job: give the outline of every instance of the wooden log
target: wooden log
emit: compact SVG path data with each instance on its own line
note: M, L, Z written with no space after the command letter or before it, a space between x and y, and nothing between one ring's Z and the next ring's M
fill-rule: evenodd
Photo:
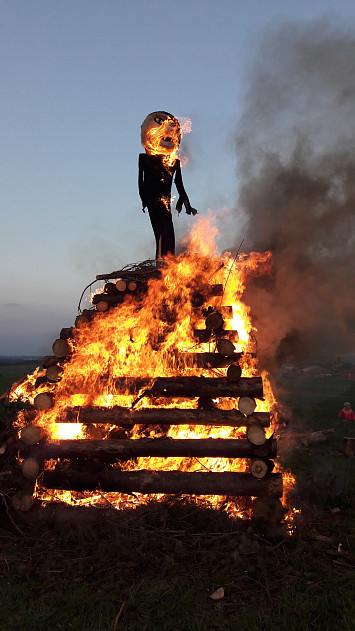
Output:
M65 358L61 358L54 356L45 356L42 361L42 365L45 370L51 366L63 364L65 360Z
M27 445L34 445L39 442L39 441L41 437L41 432L39 428L33 425L30 424L21 429L20 438L23 443Z
M123 302L124 298L124 294L117 292L117 294L114 294L110 295L105 293L101 293L95 294L92 298L92 305L96 305L100 302L105 302L110 306L117 306L117 304L121 304Z
M247 473L226 472L216 473L209 472L153 471L148 470L132 471L105 470L97 474L90 472L80 472L69 468L65 471L53 470L47 470L43 472L42 486L46 488L80 491L93 491L99 489L103 492L116 492L127 493L138 492L148 494L155 493L178 494L215 495L248 496L260 497L265 496L276 498L281 497L283 490L282 477L280 473L272 474L260 480Z
M240 427L257 422L264 427L270 427L270 413L256 413L251 417L247 417L237 410L207 409L151 408L144 408L137 410L116 406L111 408L103 407L79 407L67 408L56 418L57 422L77 422L85 424L97 424L97 423L121 426L130 425L194 425Z
M32 480L36 479L38 477L40 469L39 463L35 459L31 458L27 458L22 462L21 466L22 472L25 478Z
M123 460L140 457L172 457L201 458L205 457L214 458L253 458L255 454L252 446L248 440L242 439L178 439L162 438L156 439L144 438L135 440L127 439L114 439L94 440L90 439L60 440L52 443L48 442L34 446L23 446L21 452L31 459L74 458L96 458L114 460ZM268 456L276 457L276 440L269 443ZM14 447L21 448L20 444Z
M46 373L46 377L48 381L53 382L57 382L61 379L63 372L63 367L56 365L52 365L47 368Z
M129 282L127 287L129 292L135 292L137 289L137 283L134 281L130 281L132 282Z
M34 399L34 408L37 410L46 410L51 408L54 404L54 398L51 392L42 392L37 395Z
M257 458L258 459L253 459L250 464L250 471L253 476L259 479L263 478L268 474L269 470L269 466L267 461L263 459Z
M60 339L64 340L73 339L74 335L73 334L73 327L62 328L60 332Z
M70 348L68 343L67 340L64 340L59 338L53 343L52 347L53 353L56 357L62 358L70 354Z
M96 313L94 310L90 310L84 309L82 313L77 316L75 320L75 328L77 328L88 323L95 317Z
M353 437L345 437L344 440L344 454L349 457L354 456L355 456L355 438Z
M232 382L236 382L240 379L242 371L241 367L236 363L232 363L228 366L227 373L227 379ZM226 359L230 359L234 357L233 356L231 356Z
M16 510L22 512L27 512L32 508L33 504L33 496L28 493L24 491L19 491L13 496L12 501L12 507Z
M250 443L257 446L264 445L266 441L266 438L264 429L257 424L251 424L247 429L247 438Z
M200 343L208 343L212 339L214 335L222 337L227 338L237 343L239 338L238 331L234 330L219 329L214 331L212 331L205 329L194 329L193 334L196 340Z
M204 318L206 319L209 314L218 312L222 317L223 318L229 319L233 317L233 307L230 305L224 305L216 307L211 307L210 310L206 307L202 308L196 308L194 309L195 313L195 315L201 315L201 319Z
M112 295L116 295L118 290L117 289L115 283L109 282L110 283L106 283L104 287L104 292L107 294Z
M246 396L241 396L238 402L238 408L241 413L246 415L247 416L253 415L254 412L256 407L256 403L254 399L252 397Z
M280 523L285 517L285 509L278 498L269 496L261 497L259 496L254 500L253 505L253 518L258 522L266 523L271 524Z
M220 378L214 377L173 377L169 378L161 377L156 377L152 384L152 378L146 378L138 379L127 377L121 377L115 380L115 387L119 393L123 393L127 392L131 394L139 393L140 397L146 396L175 397L191 398L198 397L209 397L213 398L222 397L242 397L246 396L259 398L263 397L262 377L246 378L242 378L236 383L231 383L224 377Z
M121 270L110 272L112 273L97 275L95 280L101 280L118 279L118 278L131 280L142 279L145 277L149 278L154 277L159 277L161 274L160 270L154 266L145 266L141 268L133 270Z
M119 292L123 292L126 291L127 287L127 283L122 279L118 279L116 282L116 288Z
M243 354L240 352L235 352L231 355L227 357L218 353L179 353L177 356L177 365L206 368L217 368L229 366L231 364L238 361ZM241 369L240 372L239 378L241 375ZM237 366L236 362L234 365Z
M96 308L98 312L103 313L109 310L109 305L107 301L105 300L101 300L96 304Z
M219 313L215 312L208 315L205 320L205 328L209 330L222 329L224 323L222 315Z
M224 338L218 338L217 341L217 349L220 354L227 357L231 356L234 354L235 350L234 344L228 339Z

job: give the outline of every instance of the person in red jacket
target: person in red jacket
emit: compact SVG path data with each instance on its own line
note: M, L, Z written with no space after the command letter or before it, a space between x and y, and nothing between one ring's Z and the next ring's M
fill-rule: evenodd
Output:
M345 434L347 434L349 429L350 421L355 420L355 414L351 408L351 406L350 402L346 402L345 401L344 406L338 415L338 418L344 418L345 422Z

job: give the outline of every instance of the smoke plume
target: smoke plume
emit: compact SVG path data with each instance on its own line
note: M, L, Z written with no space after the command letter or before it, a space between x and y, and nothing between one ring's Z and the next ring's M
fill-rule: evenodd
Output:
M270 278L252 283L245 292L244 301L250 305L258 329L259 349L265 365L270 368L289 360L302 361L321 355L355 351L355 249L355 35L353 31L332 25L325 19L306 25L287 23L266 34L248 71L248 82L244 110L239 123L237 141L239 190L238 211L242 210L247 219L244 245L251 251L271 250L273 255L273 272Z

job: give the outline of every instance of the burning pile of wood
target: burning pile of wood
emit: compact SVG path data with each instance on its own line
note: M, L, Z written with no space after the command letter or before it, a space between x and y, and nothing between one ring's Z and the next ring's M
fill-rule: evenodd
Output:
M35 382L31 408L21 415L22 428L18 436L7 444L21 464L23 483L13 498L14 508L28 510L39 490L66 490L77 494L91 492L133 494L179 494L238 497L242 496L280 498L283 493L282 473L272 473L277 452L276 440L265 431L270 425L270 412L256 411L258 401L264 400L263 383L261 376L243 377L241 364L245 359L245 353L236 350L238 331L226 329L225 322L232 314L232 306L210 304L225 291L223 285L207 283L191 290L192 323L204 320L204 328L193 328L194 348L188 352L172 351L170 358L175 370L174 376L116 375L109 371L100 377L100 388L106 382L106 392L111 402L99 405L92 396L77 404L74 398L82 395L73 377L73 390L66 403L59 406L61 380L76 356L78 335L89 341L93 324L119 308L129 297L136 310L145 299L151 279L160 279L162 271L154 267L131 271L122 270L96 277L105 281L104 289L92 297L93 309L85 310L77 317L74 328L63 329L53 344L53 355L44 358L42 372ZM59 424L81 424L85 438L59 439L47 432L47 418ZM228 437L179 438L179 428L187 428L191 431L217 429L229 430ZM201 462L200 458L225 459L232 464L242 458L243 470L212 470ZM199 470L193 470L185 463L180 469L150 468L150 464L183 457L185 462L200 463ZM123 396L129 397L130 405L117 404ZM151 348L158 349L161 343L158 334ZM177 430L175 438L167 434L172 425Z

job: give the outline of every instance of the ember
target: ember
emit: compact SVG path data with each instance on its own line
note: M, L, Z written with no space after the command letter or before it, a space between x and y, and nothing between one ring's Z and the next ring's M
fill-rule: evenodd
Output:
M29 401L31 409L19 413L16 421L21 436L10 447L19 457L25 478L19 493L46 502L54 498L73 504L100 504L106 499L117 508L161 498L166 494L189 494L195 502L216 507L224 506L235 515L249 514L252 505L250 497L282 498L282 473L273 472L276 444L273 434L277 423L273 394L266 374L259 376L254 332L247 306L242 303L241 297L249 277L265 273L270 265L270 253L242 255L237 258L196 251L196 242L204 243L204 231L212 233L207 219L201 219L189 242L185 254L167 258L163 268L145 264L98 277L106 285L93 298L94 308L84 311L72 329L64 329L53 345L53 356L45 357L44 370L13 388L11 397ZM29 508L33 502L16 502Z

